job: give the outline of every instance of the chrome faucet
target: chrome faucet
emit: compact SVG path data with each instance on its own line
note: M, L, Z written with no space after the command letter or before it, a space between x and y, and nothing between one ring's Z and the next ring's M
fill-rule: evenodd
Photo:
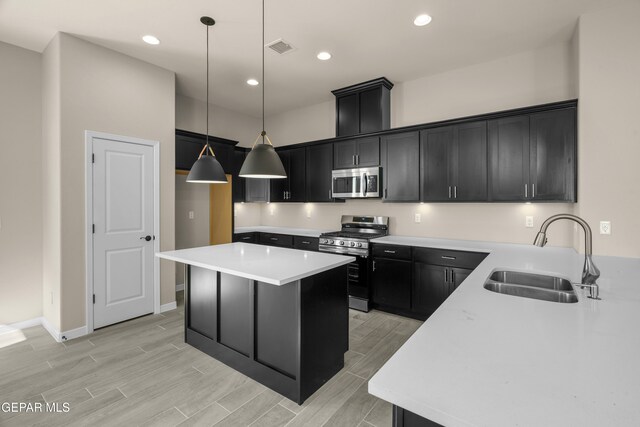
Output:
M589 298L595 299L599 299L599 287L596 281L600 276L600 272L593 262L592 257L592 231L586 221L579 217L571 214L557 214L544 221L535 239L533 244L539 247L543 247L547 242L546 232L550 224L558 220L563 219L571 220L579 224L583 229L585 233L585 261L583 269L581 283L575 285L580 287L589 289Z

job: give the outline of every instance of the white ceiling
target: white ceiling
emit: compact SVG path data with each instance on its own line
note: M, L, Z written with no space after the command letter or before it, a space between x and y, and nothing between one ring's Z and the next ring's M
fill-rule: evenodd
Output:
M297 49L284 55L266 50L266 99L268 115L332 99L331 90L381 76L398 82L496 58L570 39L580 14L613 5L616 0L266 0L266 43L282 37ZM171 70L177 74L177 93L205 100L205 26L198 21L201 16L208 15L218 21L211 31L212 65L211 103L256 116L260 116L260 86L252 87L245 83L250 76L260 79L261 19L261 0L0 0L0 41L42 52L57 31L65 32ZM427 27L414 27L413 18L420 13L429 13L434 19ZM162 41L159 46L150 46L140 41L144 34L153 34ZM315 58L320 50L329 50L334 57L325 63Z

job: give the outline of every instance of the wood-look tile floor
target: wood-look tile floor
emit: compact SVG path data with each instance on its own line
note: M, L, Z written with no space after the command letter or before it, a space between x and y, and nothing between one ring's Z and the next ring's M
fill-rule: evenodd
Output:
M69 412L8 414L0 409L0 426L255 426L327 426L382 427L391 426L391 405L367 393L367 381L419 326L421 322L377 311L366 313L350 311L350 349L345 355L345 367L301 406L193 348L183 342L184 309L181 303L177 310L143 317L102 329L88 336L57 344L41 326L23 330L25 340L0 348L0 402L20 402L69 404Z

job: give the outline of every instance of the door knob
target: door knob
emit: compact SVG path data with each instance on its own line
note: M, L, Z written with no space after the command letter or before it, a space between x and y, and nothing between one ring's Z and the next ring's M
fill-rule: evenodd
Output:
M140 237L140 240L146 240L147 242L152 240L152 236L148 235L146 236Z

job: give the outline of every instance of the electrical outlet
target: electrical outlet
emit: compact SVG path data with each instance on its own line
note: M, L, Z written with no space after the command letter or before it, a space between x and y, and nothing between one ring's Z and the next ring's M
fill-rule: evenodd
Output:
M611 233L611 222L609 221L600 221L600 234L606 235L610 235Z
M534 226L533 220L533 216L526 216L525 219L525 227L528 228L533 228Z
M188 218L190 219L194 219L195 216L194 211L189 211L188 214Z
M420 213L416 213L414 217L414 222L416 223L420 223L421 221L421 215Z

